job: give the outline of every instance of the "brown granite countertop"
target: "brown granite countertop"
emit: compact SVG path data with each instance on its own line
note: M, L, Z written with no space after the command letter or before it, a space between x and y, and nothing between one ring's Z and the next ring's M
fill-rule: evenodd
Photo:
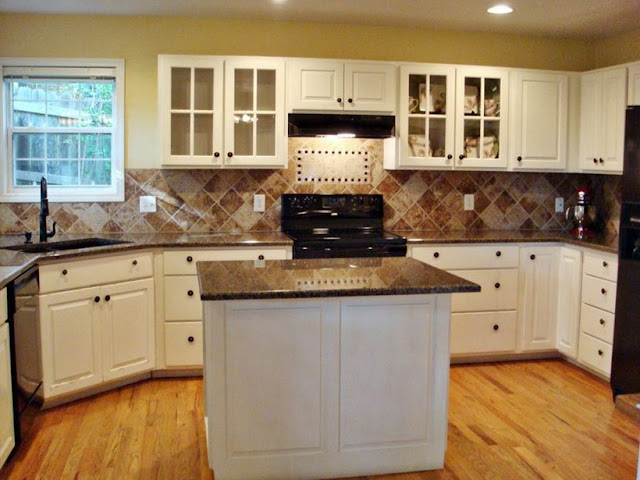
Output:
M401 257L378 258L326 259L216 262L196 262L202 300L274 299L355 296L423 294L463 292L479 292L480 286L411 258Z
M417 244L462 243L495 243L560 242L594 249L614 254L618 254L618 235L607 235L601 234L590 236L582 240L576 238L566 231L478 231L451 231L447 232L437 231L397 231L391 232L407 238L408 245Z

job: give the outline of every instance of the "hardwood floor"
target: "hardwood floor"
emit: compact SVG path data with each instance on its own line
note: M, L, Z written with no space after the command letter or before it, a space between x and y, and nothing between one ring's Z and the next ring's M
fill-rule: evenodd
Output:
M367 477L358 480L515 479L617 479L635 479L640 428L633 420L615 409L608 384L573 366L559 360L452 366L451 370L448 445L445 468L439 471ZM0 473L0 479L214 479L207 465L203 421L202 380L193 378L151 380L44 412L37 417L19 452Z

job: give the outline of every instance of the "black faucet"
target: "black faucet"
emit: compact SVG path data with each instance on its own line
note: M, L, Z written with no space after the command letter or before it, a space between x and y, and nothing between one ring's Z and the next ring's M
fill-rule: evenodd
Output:
M39 242L47 242L47 239L54 236L56 232L56 221L53 222L53 228L51 231L47 231L46 219L49 214L48 200L47 185L47 181L45 177L42 177L40 183L40 212L39 219L40 223L39 234Z

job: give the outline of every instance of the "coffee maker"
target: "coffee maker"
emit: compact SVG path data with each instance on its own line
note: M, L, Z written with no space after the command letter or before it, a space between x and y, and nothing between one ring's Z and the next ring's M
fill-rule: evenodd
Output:
M597 207L592 205L590 197L586 188L580 188L577 193L577 204L569 206L565 213L566 220L573 222L574 227L570 232L579 239L582 239L598 230L600 221Z

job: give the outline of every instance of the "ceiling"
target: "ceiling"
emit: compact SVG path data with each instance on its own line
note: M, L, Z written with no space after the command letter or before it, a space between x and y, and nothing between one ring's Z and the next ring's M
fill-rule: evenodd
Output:
M514 8L514 13L504 16L488 15L485 9L499 1L488 0L241 0L4 0L0 0L0 12L58 13L63 14L155 15L247 19L263 19L410 27L442 30L473 31L526 34L583 39L605 38L640 28L640 0L503 0Z

